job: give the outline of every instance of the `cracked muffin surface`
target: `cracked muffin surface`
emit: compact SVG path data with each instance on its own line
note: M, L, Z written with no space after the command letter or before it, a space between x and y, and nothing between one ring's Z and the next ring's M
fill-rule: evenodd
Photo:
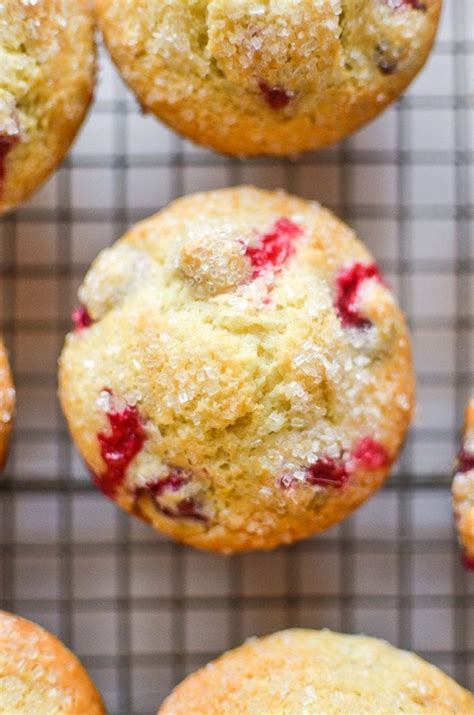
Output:
M470 570L474 570L474 397L472 397L466 409L464 429L461 448L456 461L455 473L452 486L452 495L454 512L459 541L463 551L463 563Z
M240 647L225 654L185 679L162 705L157 715L248 715L347 715L391 715L395 713L410 715L467 715L474 712L474 696L437 668L411 653L397 649L380 640L363 636L343 635L326 631L293 629L249 641Z
M100 697L90 678L74 654L67 649L57 638L38 625L15 615L0 611L0 712L5 715L105 715L105 710Z
M92 97L95 67L94 22L89 0L6 0L0 3L0 214L18 205L32 194L62 160L82 122Z
M6 351L2 340L0 338L0 468L3 467L6 461L15 408L15 391L13 385L12 377Z
M145 111L151 111L179 132L195 141L225 153L241 155L290 154L319 148L337 141L373 118L402 92L424 64L433 43L439 19L441 0L245 0L120 0L95 0L98 21L113 59Z
M318 205L285 194L243 187L185 197L131 229L126 236L97 257L80 290L81 306L75 314L76 328L68 337L60 362L60 398L72 435L102 491L127 510L146 519L158 530L198 547L227 552L272 547L319 532L344 518L381 485L398 453L411 417L414 382L409 338L404 319L370 254L347 226Z

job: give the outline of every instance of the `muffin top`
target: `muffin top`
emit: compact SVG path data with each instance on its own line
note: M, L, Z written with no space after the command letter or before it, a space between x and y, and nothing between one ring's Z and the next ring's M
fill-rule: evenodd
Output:
M463 557L465 566L470 570L474 570L474 396L470 401L466 409L464 430L461 447L456 463L455 472L452 489L453 505L460 544L463 549Z
M319 530L341 519L378 487L397 454L410 419L413 395L413 378L410 348L405 322L374 261L350 229L318 205L285 194L244 187L188 196L137 226L95 261L79 291L83 306L76 316L77 330L69 336L61 359L60 388L63 407L75 440L103 491L130 510L139 512L163 531L201 546L223 550L270 547Z
M231 154L287 154L315 148L336 141L374 116L401 93L426 60L435 35L442 0L270 0L168 0L164 2L145 0L96 0L97 16L113 58L145 109L150 109L179 131L198 142Z
M99 695L88 675L78 660L59 640L39 626L22 618L0 611L0 712L5 715L103 715L105 711Z
M396 713L442 715L467 715L474 712L474 697L438 669L410 653L396 649L382 641L362 636L352 636L322 631L294 629L274 634L259 640L251 640L186 678L164 703L158 715L188 715L191 705L193 715L291 715L387 715Z
M88 0L6 0L0 3L0 213L20 203L44 180L64 156L81 122L92 96L94 73L94 34L92 12Z
M0 339L0 467L3 467L6 460L9 440L12 427L15 405L15 391L13 386L11 373L6 352L2 341Z

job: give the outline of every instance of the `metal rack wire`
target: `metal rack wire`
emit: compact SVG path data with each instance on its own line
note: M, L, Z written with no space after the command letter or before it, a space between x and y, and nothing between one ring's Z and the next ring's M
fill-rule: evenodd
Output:
M92 115L72 155L43 191L21 210L0 220L0 318L15 373L19 401L14 443L5 478L0 484L0 606L30 617L54 631L80 655L106 697L110 713L149 715L183 675L248 636L292 625L325 626L349 632L367 632L417 652L452 673L460 681L474 688L474 577L464 573L458 563L448 495L450 465L472 377L474 341L474 3L470 0L446 0L442 29L431 62L407 95L373 124L339 146L301 159L236 161L188 145L151 118L143 117L103 56L100 88ZM273 553L226 558L198 553L171 543L120 513L93 489L72 447L56 399L56 363L82 274L100 249L117 238L127 226L183 193L244 182L281 187L328 205L359 230L379 260L407 312L412 327L419 382L420 410L397 471L386 488L348 521L322 536Z

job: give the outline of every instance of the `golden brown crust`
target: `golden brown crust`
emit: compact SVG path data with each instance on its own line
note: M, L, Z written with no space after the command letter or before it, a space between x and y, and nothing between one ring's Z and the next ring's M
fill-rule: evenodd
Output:
M0 339L0 468L4 466L6 460L10 436L12 428L15 406L15 393L13 385L12 377L5 348L2 341Z
M90 678L74 654L67 649L57 638L32 622L8 613L0 611L0 712L5 715L103 715L105 711L102 701Z
M325 631L315 631L294 629L249 642L223 656L185 679L173 692L158 711L158 715L266 715L377 715L401 713L408 715L470 715L474 710L474 697L441 671L410 653L398 650L381 641L367 637L342 635Z
M148 520L157 529L194 546L220 551L267 549L317 533L344 518L381 485L398 453L411 418L414 388L410 342L404 319L389 291L377 279L364 282L360 300L368 329L345 329L334 305L338 273L353 265L373 266L371 256L350 229L323 208L283 193L244 187L188 196L133 228L120 242L97 257L79 293L95 323L89 328L69 335L60 362L60 399L75 442L104 489L102 436L110 433L107 415L117 400L142 416L146 437L132 455L114 497L120 506ZM242 249L284 219L301 231L294 254L280 272L249 280L250 261ZM351 475L340 488L306 480L305 466L330 458L339 465L339 455L351 464ZM369 438L377 443L374 465L351 462L356 444ZM184 470L156 501L145 486L174 472ZM204 512L186 517L177 511L200 503Z
M401 94L426 61L434 40L441 8L441 0L425 0L418 9L412 3L401 0L398 5L387 0L326 0L316 3L305 0L283 3L262 3L239 0L201 0L191 3L180 0L164 3L141 0L96 0L97 18L114 61L144 108L153 112L177 131L197 142L225 153L238 155L289 154L315 149L339 140L373 118Z
M466 409L464 429L461 447L457 462L452 488L453 505L459 540L464 552L465 565L469 568L474 570L474 398L471 399Z
M28 3L17 0L8 0L0 6L0 148L1 159L0 176L0 214L16 206L29 197L56 167L66 154L84 118L92 97L95 75L95 47L93 14L89 0L40 0Z

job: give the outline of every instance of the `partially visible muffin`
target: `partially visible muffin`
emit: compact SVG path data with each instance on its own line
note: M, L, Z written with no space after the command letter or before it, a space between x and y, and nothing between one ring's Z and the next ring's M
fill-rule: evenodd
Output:
M461 448L456 463L455 473L452 486L453 505L459 541L463 551L463 559L465 566L469 569L474 570L474 396L470 401L466 410L464 430Z
M0 469L4 466L7 456L9 442L13 421L15 405L15 391L13 386L12 377L5 348L3 343L0 338Z
M474 697L441 671L411 653L399 650L379 640L362 636L342 635L330 632L294 629L280 632L258 640L251 640L189 676L177 687L158 711L158 715L280 715L393 715L397 713L409 715L472 715L474 711Z
M195 546L225 552L270 548L320 532L347 516L382 484L397 456L411 417L414 383L410 344L405 320L372 257L350 229L319 205L280 193L243 187L188 196L131 229L128 234L96 259L80 290L81 309L76 313L76 331L69 335L60 361L60 397L70 430L100 489L124 509L149 521L156 529Z
M6 0L0 3L0 214L16 206L30 196L62 160L83 120L92 97L95 71L95 55L93 15L89 0Z
M151 111L186 137L224 153L241 155L290 154L313 149L338 141L371 119L401 94L423 65L432 46L440 16L441 0L298 0L262 2L258 0L123 0L95 0L97 17L113 59L124 78L136 94L143 109Z
M87 673L76 657L54 636L36 624L17 616L0 611L0 714L5 715L104 715L105 711L101 698Z

